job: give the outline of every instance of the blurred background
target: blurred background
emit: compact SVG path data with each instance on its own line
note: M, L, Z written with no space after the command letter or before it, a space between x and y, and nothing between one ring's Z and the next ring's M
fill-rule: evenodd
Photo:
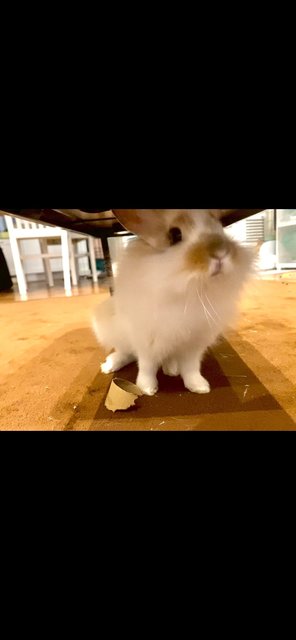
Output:
M67 238L70 261L65 265L61 248L61 238L62 228L57 226L57 238L52 237L52 229L44 224L42 216L47 216L44 209L39 221L30 222L16 216L8 218L5 212L0 213L0 246L1 260L0 291L9 292L17 299L23 299L52 296L85 294L98 288L111 286L111 277L116 276L120 254L133 239L132 235L127 232L119 225L114 224L114 215L111 211L98 214L98 221L92 219L92 227L89 234L85 232L91 214L80 212L75 229L63 231ZM243 244L254 245L261 243L259 258L259 269L262 277L278 277L284 273L295 275L296 265L296 209L266 209L226 227L227 233ZM46 240L46 253L39 235L40 228L46 235L46 229L51 230ZM24 275L25 283L21 289L18 267L19 261ZM73 215L74 210L63 210L63 216ZM53 277L48 277L48 264ZM13 229L10 220L15 220ZM13 237L16 231L17 241Z

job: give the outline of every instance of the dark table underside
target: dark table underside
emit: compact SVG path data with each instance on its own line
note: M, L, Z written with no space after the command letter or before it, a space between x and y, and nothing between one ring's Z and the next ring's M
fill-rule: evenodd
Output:
M83 233L89 234L95 237L105 237L113 235L122 229L115 216L113 210L106 211L90 209L86 210L74 209L17 209L13 210L6 210L6 213L47 224ZM258 209L226 209L221 211L223 222L225 226L259 212L264 210Z

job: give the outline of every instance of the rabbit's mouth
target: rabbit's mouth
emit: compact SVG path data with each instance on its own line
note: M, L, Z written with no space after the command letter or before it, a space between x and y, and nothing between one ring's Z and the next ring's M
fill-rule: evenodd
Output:
M226 249L222 250L211 256L210 271L210 276L216 276L220 274L225 272L225 267L228 271L229 265L230 251L228 247Z
M223 268L223 261L220 259L214 260L211 272L211 276L213 277L218 275L222 272Z

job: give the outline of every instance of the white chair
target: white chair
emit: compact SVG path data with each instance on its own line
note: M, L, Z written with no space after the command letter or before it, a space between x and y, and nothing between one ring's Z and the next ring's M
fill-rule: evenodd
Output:
M97 273L94 246L94 238L81 234L69 232L58 227L47 226L29 221L21 218L5 216L5 219L8 231L20 296L22 300L27 300L27 285L23 263L25 259L42 258L45 272L49 286L53 288L54 284L50 261L62 256L63 271L64 275L64 286L66 296L72 296L71 279L72 275L72 285L77 287L77 274L79 274L79 259L88 256L90 261L93 282L97 283ZM41 252L37 255L24 255L21 251L21 241L30 240L39 239ZM61 255L53 254L49 252L48 243L51 240L59 240L61 245ZM85 241L87 245L87 250L83 253L77 251L79 242Z

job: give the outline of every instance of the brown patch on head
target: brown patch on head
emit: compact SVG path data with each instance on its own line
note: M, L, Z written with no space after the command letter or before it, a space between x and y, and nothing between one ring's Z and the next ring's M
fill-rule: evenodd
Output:
M180 212L174 219L174 226L180 228L183 232L187 231L188 233L194 227L194 223L189 213L187 212Z
M217 220L221 220L222 214L220 209L210 209L209 212L212 217Z
M202 271L206 271L209 266L210 256L207 249L206 244L202 243L198 243L191 246L187 252L185 256L185 268L191 271L193 271L197 269Z

